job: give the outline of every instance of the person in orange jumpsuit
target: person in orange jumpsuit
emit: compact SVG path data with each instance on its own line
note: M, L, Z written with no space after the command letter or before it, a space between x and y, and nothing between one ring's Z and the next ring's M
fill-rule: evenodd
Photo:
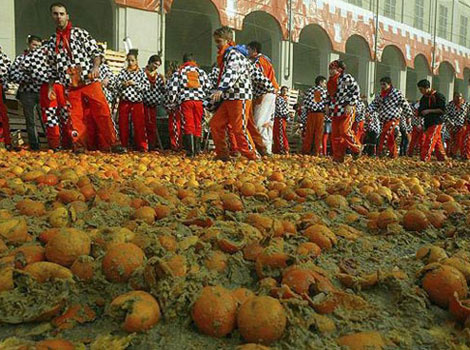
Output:
M229 153L226 140L226 132L229 125L235 137L238 151L247 158L252 160L257 159L257 155L247 125L252 112L253 84L257 84L257 88L266 91L274 91L272 84L262 73L259 69L248 60L248 52L245 47L236 45L233 41L233 30L227 27L221 27L214 32L214 40L219 51L217 59L220 71L217 90L212 96L212 100L220 105L210 123L211 132L215 146L217 158L223 160L229 160Z
M327 84L327 106L326 111L332 119L332 134L331 132L332 143L333 159L338 162L343 162L348 147L354 155L360 155L361 151L361 146L352 130L352 125L354 121L356 106L360 96L360 89L358 84L354 78L349 74L345 73L346 66L342 60L335 60L329 64L329 71L330 77Z
M327 79L323 76L318 76L315 80L315 86L311 88L307 91L304 99L304 103L307 113L306 120L305 133L302 146L302 153L307 155L312 154L316 156L320 154L323 141L324 132L325 112L327 94L326 85Z
M424 121L424 139L423 146L421 150L421 160L426 162L431 160L432 155L434 152L438 160L442 161L446 159L445 151L442 140L442 130L443 118L446 106L446 101L444 96L440 93L432 89L429 81L426 79L419 81L417 85L423 96L422 96L418 110L419 115L423 117Z

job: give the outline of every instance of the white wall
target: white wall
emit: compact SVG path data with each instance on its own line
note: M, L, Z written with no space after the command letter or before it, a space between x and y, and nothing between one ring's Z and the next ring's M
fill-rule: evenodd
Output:
M15 17L14 0L1 0L0 3L0 46L2 46L4 52L12 59L15 57Z

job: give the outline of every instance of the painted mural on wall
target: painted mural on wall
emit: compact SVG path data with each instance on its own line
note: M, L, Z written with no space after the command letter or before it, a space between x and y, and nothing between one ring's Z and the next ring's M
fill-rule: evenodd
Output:
M374 59L375 35L375 18L373 13L340 0L290 0L292 4L292 12L289 11L289 0L199 0L203 1L211 1L217 9L221 24L226 25L238 30L242 30L245 17L256 11L262 11L268 13L277 21L284 40L289 40L289 19L292 15L291 38L293 42L298 42L303 29L311 25L316 25L322 28L328 36L333 50L342 53L346 51L346 42L351 36L356 35L363 37L369 46L371 58ZM414 68L416 56L421 55L426 59L429 68L432 64L433 42L430 34L381 16L379 22L377 49L377 59L381 60L384 49L388 46L395 46L401 53L406 66ZM464 79L464 67L470 67L470 50L439 38L436 47L434 70L437 74L442 61L450 64L454 70L457 78ZM159 0L115 0L118 5L134 7L151 11L159 11ZM164 0L164 6L166 13L171 12L171 6L175 0Z

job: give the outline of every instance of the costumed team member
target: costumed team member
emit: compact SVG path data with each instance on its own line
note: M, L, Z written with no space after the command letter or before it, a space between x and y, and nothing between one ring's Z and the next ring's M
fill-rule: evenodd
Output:
M134 145L136 150L141 151L148 151L148 146L145 128L145 122L143 98L144 92L150 88L150 84L145 73L138 65L138 51L132 48L127 55L127 62L128 66L121 71L117 78L117 88L119 92L120 99L119 108L119 134L122 146L126 149L129 147L130 128L129 127L129 117L131 117L134 135Z
M320 152L324 138L325 110L327 100L326 79L324 76L318 76L315 80L315 86L309 89L306 93L304 100L304 104L306 113L305 134L303 139L302 152L304 154L312 154L316 156L320 154Z
M4 92L4 88L6 87L8 74L11 63L11 61L6 54L2 52L2 48L0 45L0 124L0 141L7 149L11 148L11 137L9 125L9 119L6 106L4 102L5 95Z
M442 130L443 118L446 107L446 101L444 96L440 93L431 88L431 83L425 79L418 82L417 86L423 96L420 101L418 112L424 119L424 139L423 146L421 150L421 161L430 161L434 151L438 160L442 161L446 159L445 151L442 140Z
M348 147L355 156L360 155L361 151L361 147L352 129L352 125L354 121L356 109L356 105L360 96L360 89L358 84L354 78L349 74L345 73L346 66L342 60L335 60L329 64L329 71L330 77L327 86L328 95L327 96L327 104L326 113L332 118L332 132L331 136L332 140L333 159L338 162L343 162Z
M465 124L469 117L470 110L470 106L464 99L462 94L458 92L455 92L452 101L447 104L445 117L447 130L450 134L450 143L448 147L447 155L454 159L457 155L459 151L462 156L463 152L462 150L465 131Z
M288 120L290 116L287 99L288 87L284 86L280 89L280 93L276 100L276 105L274 121L273 139L273 143L272 152L275 154L289 154L289 144L286 129Z
M364 153L370 157L377 156L377 147L382 128L382 125L376 112L368 113L370 112L366 111L365 128L364 149Z
M411 121L412 130L411 135L411 139L408 148L407 155L411 157L414 155L416 149L418 149L421 153L421 149L424 142L424 133L423 129L424 125L424 121L422 117L418 113L419 106L419 102L410 105L411 109L412 107L413 115Z
M379 141L379 145L377 151L379 156L382 154L384 146L386 142L391 158L398 158L398 151L395 134L400 124L400 120L403 118L411 119L413 114L412 110L407 101L404 97L401 91L393 87L391 79L388 77L383 77L380 81L381 89L380 93L376 94L375 98L368 108L369 113L377 112L380 120L383 126Z
M214 33L214 41L219 51L217 60L220 71L218 82L218 89L212 96L212 100L216 103L222 101L210 123L211 130L216 150L217 158L224 160L229 160L229 154L226 140L225 139L227 127L230 126L233 133L236 139L237 149L241 154L249 159L257 159L252 139L247 129L248 122L251 117L252 106L253 88L252 81L260 86L264 86L266 91L275 91L271 83L247 58L248 53L243 46L236 46L233 40L233 30L227 27L218 28Z
M17 95L17 99L21 102L26 123L26 126L29 144L31 150L40 150L39 139L36 127L35 116L35 110L39 104L39 92L40 86L32 80L31 76L27 74L21 69L22 63L27 56L33 51L41 46L41 38L34 35L29 35L27 39L27 49L22 54L18 55L10 68L9 77L9 81L19 84Z
M170 104L179 105L179 111L183 120L183 143L187 156L193 156L197 154L201 151L202 127L202 120L204 113L203 102L206 96L206 92L211 91L211 84L208 76L197 64L193 54L185 54L183 58L183 63L177 71L173 75L168 83L168 96Z
M49 61L51 68L51 80L49 86L49 99L52 99L54 92L54 84L57 79L66 88L68 99L70 103L70 134L72 139L74 151L79 152L85 150L87 145L87 130L84 112L84 101L87 100L90 108L90 112L97 126L100 143L106 151L112 150L119 151L123 150L117 145L116 133L111 118L111 113L99 80L99 67L101 63L101 52L96 42L87 31L77 27L73 27L65 5L61 3L53 3L50 8L52 16L56 24L56 33L51 38L48 45Z

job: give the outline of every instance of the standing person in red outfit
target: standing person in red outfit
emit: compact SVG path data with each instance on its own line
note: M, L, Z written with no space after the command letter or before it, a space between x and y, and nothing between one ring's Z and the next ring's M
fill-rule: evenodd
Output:
M131 117L134 134L134 141L135 149L139 151L147 151L148 147L147 138L145 130L145 122L143 98L145 91L149 89L150 85L145 73L138 65L138 51L132 48L127 55L127 60L128 66L121 71L117 79L117 88L120 92L119 115L119 134L122 146L126 149L129 147L129 117Z
M424 121L424 131L425 135L422 149L421 150L421 161L430 161L434 151L438 160L442 161L446 159L445 151L442 141L442 130L443 118L446 106L446 101L444 96L440 93L432 89L429 81L425 79L420 81L419 81L417 85L423 96L422 96L418 110L419 115L423 117Z
M70 134L72 139L74 151L80 152L86 149L87 139L87 129L84 117L84 110L83 101L87 98L90 108L91 114L95 120L100 142L107 150L121 151L117 144L116 133L111 118L110 110L99 81L99 67L101 63L101 52L96 42L87 31L77 27L73 27L69 19L69 15L64 4L57 2L50 6L51 13L56 25L56 32L48 42L49 61L51 69L51 80L49 86L49 98L54 95L54 84L57 79L66 89L70 105Z
M164 77L156 71L162 64L160 56L156 55L152 55L149 59L145 71L147 77L150 85L148 90L144 91L144 101L145 127L150 151L156 149L157 144L157 107L162 103L165 92L165 82Z
M322 76L318 76L315 80L315 87L310 88L306 93L304 100L307 115L306 118L305 134L303 140L302 153L307 155L311 154L318 156L320 152L324 134L325 112L327 96L326 83L327 82L326 78Z
M343 162L347 148L351 149L353 154L358 155L361 153L361 146L357 140L356 136L352 130L352 125L354 121L356 109L356 105L360 96L360 89L358 84L354 78L349 74L345 73L346 66L342 60L335 60L329 64L329 71L330 77L327 86L328 95L327 96L327 106L326 111L332 119L332 131L331 135L332 141L333 159L338 162Z
M468 119L470 111L470 106L464 99L461 93L455 91L452 101L447 104L445 117L446 121L446 126L450 134L450 143L448 147L448 156L455 158L460 151L461 156L463 153L463 139L465 132L465 124Z
M168 83L168 96L170 104L178 105L183 121L183 143L187 156L193 156L199 153L201 149L202 129L202 120L204 112L203 106L203 102L206 97L206 92L210 91L211 87L211 83L207 74L197 64L193 54L185 54L183 58L183 63L177 71L173 75Z
M9 124L9 120L6 106L4 102L4 89L6 86L7 81L7 77L11 62L7 55L2 52L2 49L0 45L0 124L0 142L7 147L5 148L11 148L11 138Z
M289 154L289 144L286 129L287 123L290 116L287 98L288 88L285 86L283 86L280 91L280 95L276 98L276 106L274 120L273 141L273 145L272 152L275 154Z

